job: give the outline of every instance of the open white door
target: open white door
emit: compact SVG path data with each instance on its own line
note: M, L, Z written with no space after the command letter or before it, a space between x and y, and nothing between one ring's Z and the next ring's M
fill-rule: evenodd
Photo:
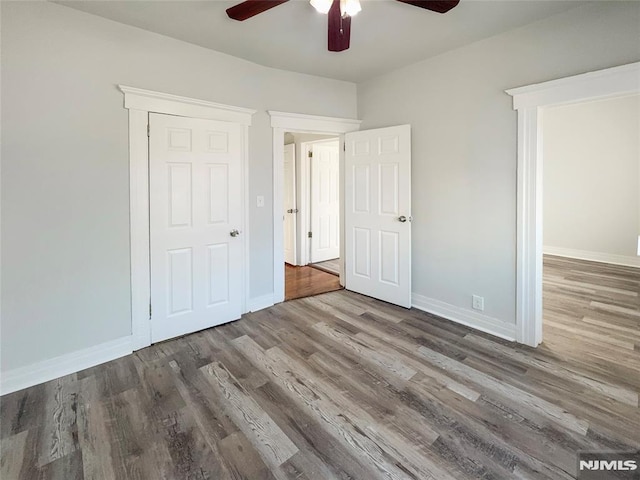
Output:
M345 134L345 266L346 288L353 291L408 308L411 306L411 135L410 124Z
M296 190L295 144L284 145L284 260L291 265L296 265L296 227L297 223Z
M241 126L231 123L158 114L149 114L150 134L150 217L152 332L152 343L203 329L240 318L242 309L244 265L242 227L242 151L243 145Z
M340 230L339 167L339 140L334 140L326 142L313 143L311 161L311 228L312 236L310 240L311 244L310 262L315 263L338 258L340 254Z

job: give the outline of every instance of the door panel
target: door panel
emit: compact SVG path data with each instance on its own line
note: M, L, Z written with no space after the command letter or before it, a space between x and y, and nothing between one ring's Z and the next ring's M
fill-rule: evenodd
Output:
M150 210L152 343L238 319L242 310L244 261L242 236L232 237L229 232L234 229L242 230L242 143L241 126L230 123L157 114L150 114Z
M313 144L311 162L311 229L312 233L311 244L311 263L315 263L338 258L340 254L340 233L339 229L340 221L339 186L339 141L332 141Z
M346 288L370 296L409 308L411 304L411 148L410 125L400 126L345 134L345 203L346 247L345 262Z
M207 306L212 306L227 302L229 299L229 251L228 244L222 243L223 244L207 245L208 268L207 277L209 296Z
M168 290L169 301L167 315L170 316L192 311L193 290L192 253L192 248L173 249L167 252L168 260L168 280L169 292Z
M285 262L292 265L296 265L297 244L296 239L297 222L296 189L295 144L290 144L284 146L284 244L284 256Z

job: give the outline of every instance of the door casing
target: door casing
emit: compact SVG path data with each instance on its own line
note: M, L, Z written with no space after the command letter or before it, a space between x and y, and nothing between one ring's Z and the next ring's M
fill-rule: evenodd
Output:
M284 301L284 239L281 210L283 205L284 187L284 166L282 160L284 153L284 132L320 134L332 134L340 137L340 143L344 144L344 133L360 130L361 120L332 117L327 117L275 111L268 111L271 118L271 124L273 131L273 233L273 287L274 292L271 304L279 303ZM344 152L340 148L340 191L344 191ZM344 217L342 213L345 205L341 204L341 244L344 243ZM341 270L343 270L343 254L341 250ZM341 274L341 284L345 283Z
M133 351L151 345L150 298L151 293L150 282L149 202L149 166L148 123L149 112L230 122L241 125L243 142L242 181L243 217L242 221L244 258L243 277L243 312L247 311L249 268L248 168L248 130L255 110L126 86L117 86L124 95L124 107L129 111L129 161L130 183L130 249L131 271L132 345Z
M542 128L545 107L563 105L640 93L640 62L629 64L531 85L505 90L513 99L513 109L517 111L517 200L516 241L516 341L534 347L542 342L543 319L542 288L543 253L542 236L543 225L542 210L542 189L543 147Z

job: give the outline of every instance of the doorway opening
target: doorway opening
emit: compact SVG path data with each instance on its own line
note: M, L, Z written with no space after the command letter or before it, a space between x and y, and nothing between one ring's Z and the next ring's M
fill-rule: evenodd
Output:
M638 298L640 287L640 259L637 255L640 226L640 145L638 134L640 126L640 94L636 94L544 108L543 139L543 341L546 348L583 361L594 361L594 349L604 362L613 362L612 369L625 350L633 351L640 338L640 304Z
M338 135L294 132L284 132L283 167L284 176L283 193L283 225L285 300L289 300L328 292L340 289L341 214L340 201L340 139Z
M587 101L626 96L640 93L640 86L637 80L640 73L640 62L620 66L512 89L506 91L513 99L513 107L517 112L517 196L516 243L516 341L534 347L542 342L543 239L542 234L542 181L543 139L542 132L545 108L555 105L566 105Z
M345 134L359 130L360 121L354 119L318 116L288 112L268 111L271 118L271 124L273 131L273 241L273 277L273 297L269 303L273 304L282 302L285 298L284 237L282 208L284 203L284 138L285 132L296 133L306 133L338 136L344 146ZM343 148L340 152L340 159L341 179L340 192L344 192L344 151ZM344 265L341 261L340 283L344 286ZM344 223L339 226L341 227L341 250L344 246ZM344 211L344 200L341 196L341 211ZM344 222L344 216L340 220Z

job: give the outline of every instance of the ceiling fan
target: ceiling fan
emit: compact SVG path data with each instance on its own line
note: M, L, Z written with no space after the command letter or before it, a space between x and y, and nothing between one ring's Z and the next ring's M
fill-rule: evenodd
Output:
M319 12L328 15L328 51L340 52L348 49L350 45L350 38L351 18L361 10L360 0L310 0L311 5ZM243 21L254 16L279 5L285 3L290 0L246 0L226 10L228 17L235 20ZM460 0L397 0L397 1L439 13L445 13L457 6Z

